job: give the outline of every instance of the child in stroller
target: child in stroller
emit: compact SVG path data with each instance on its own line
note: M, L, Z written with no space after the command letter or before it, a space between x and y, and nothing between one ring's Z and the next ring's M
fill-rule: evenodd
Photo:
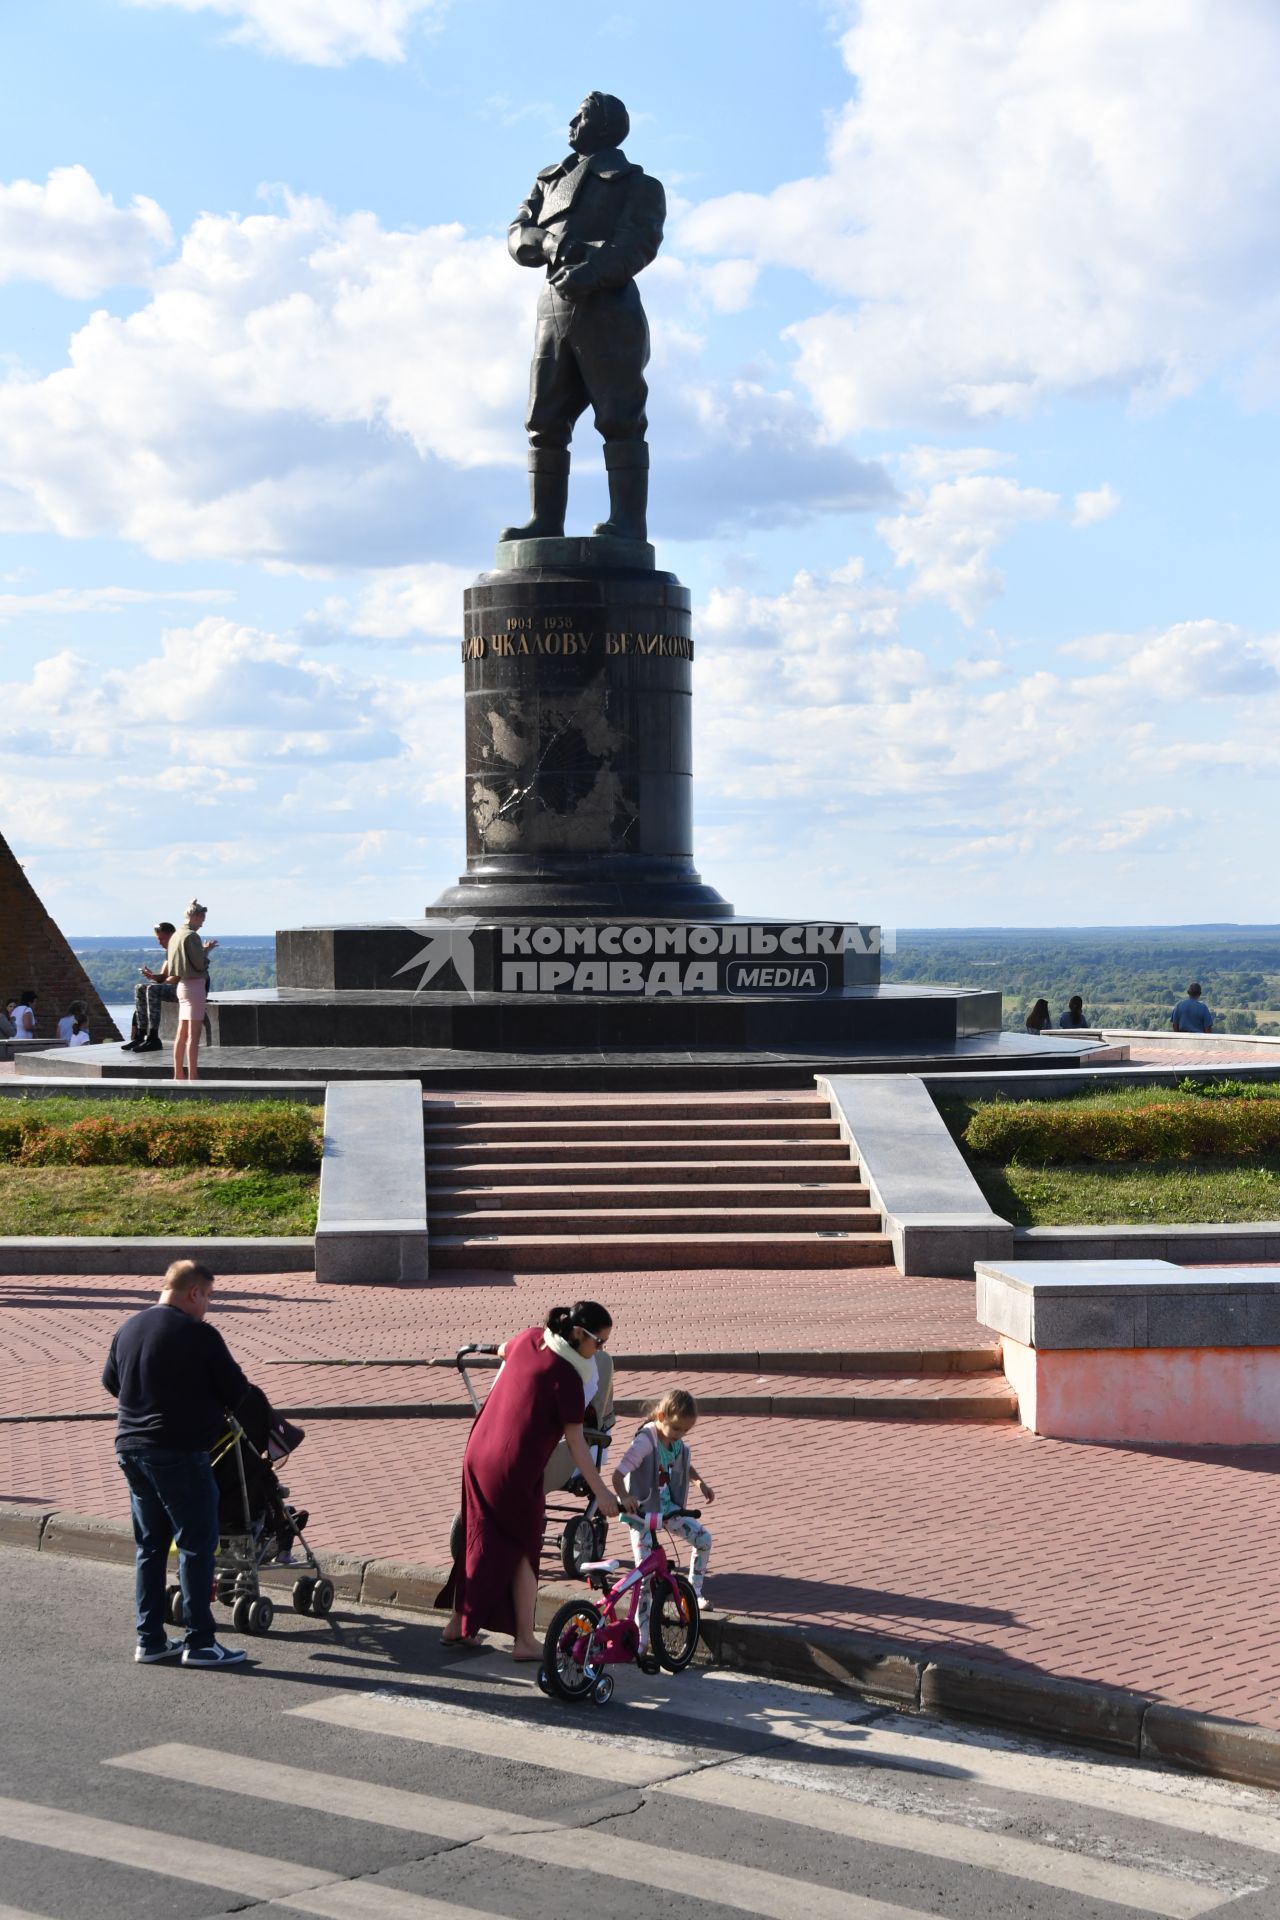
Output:
M310 1514L286 1505L287 1488L278 1481L273 1467L302 1444L306 1431L275 1413L262 1390L252 1385L234 1412L242 1433L240 1453L248 1504L248 1515L257 1548L257 1565L262 1566L272 1561L290 1565L294 1540L304 1532ZM215 1454L214 1471L219 1491L219 1530L224 1536L244 1532L244 1521L240 1480L233 1447L229 1446Z

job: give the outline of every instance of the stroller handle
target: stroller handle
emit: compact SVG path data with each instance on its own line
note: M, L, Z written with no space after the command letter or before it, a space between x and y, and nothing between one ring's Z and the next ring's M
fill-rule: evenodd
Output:
M469 1343L462 1346L457 1350L453 1364L460 1370L463 1368L467 1357L473 1355L497 1356L499 1346L495 1343Z

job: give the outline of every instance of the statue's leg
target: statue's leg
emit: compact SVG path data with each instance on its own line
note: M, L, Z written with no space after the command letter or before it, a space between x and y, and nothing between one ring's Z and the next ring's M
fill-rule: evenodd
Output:
M593 405L596 425L603 438L610 499L610 517L594 529L597 536L646 541L649 453L645 438L647 427L647 387L643 371L649 356L649 330L634 283L614 296L601 296L598 311L599 324L580 343L580 360Z
M567 318L560 310L565 304L548 288L540 298L526 425L529 436L529 461L531 516L524 525L505 528L500 537L503 541L564 536L570 462L569 444L574 424L589 402L577 360L567 337Z

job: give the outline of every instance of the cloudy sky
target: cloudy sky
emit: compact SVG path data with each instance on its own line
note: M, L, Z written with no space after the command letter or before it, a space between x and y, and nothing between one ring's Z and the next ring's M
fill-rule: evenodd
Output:
M697 857L705 876L746 911L879 919L885 926L1275 920L1280 633L1274 552L1280 353L1280 9L1270 0L593 0L538 10L516 0L61 0L8 10L0 191L0 828L68 932L131 933L199 891L220 931L416 914L462 865L460 594L524 499L522 415L537 277L508 260L505 226L586 89L619 92L633 112L628 152L668 188L668 237L641 284L651 322L652 537L695 596ZM599 442L581 426L570 522L587 531L604 499Z

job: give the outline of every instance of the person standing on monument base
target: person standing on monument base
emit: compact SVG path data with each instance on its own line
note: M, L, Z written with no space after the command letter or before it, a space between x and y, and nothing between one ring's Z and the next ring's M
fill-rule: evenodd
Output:
M174 1079L195 1080L198 1076L198 1056L206 1009L210 954L218 944L216 940L202 941L199 936L208 909L194 897L186 909L183 926L174 933L168 944L163 979L176 983L178 1003L178 1025L173 1052Z
M518 265L546 269L547 280L539 299L526 426L529 438L531 519L501 532L502 541L564 536L568 491L569 445L575 423L590 404L603 441L610 499L610 517L594 529L595 535L642 542L647 539L648 468L645 367L649 357L649 330L634 277L655 258L662 240L666 208L663 186L620 152L631 126L624 103L612 95L588 93L569 127L570 155L539 173L509 230L508 249Z

